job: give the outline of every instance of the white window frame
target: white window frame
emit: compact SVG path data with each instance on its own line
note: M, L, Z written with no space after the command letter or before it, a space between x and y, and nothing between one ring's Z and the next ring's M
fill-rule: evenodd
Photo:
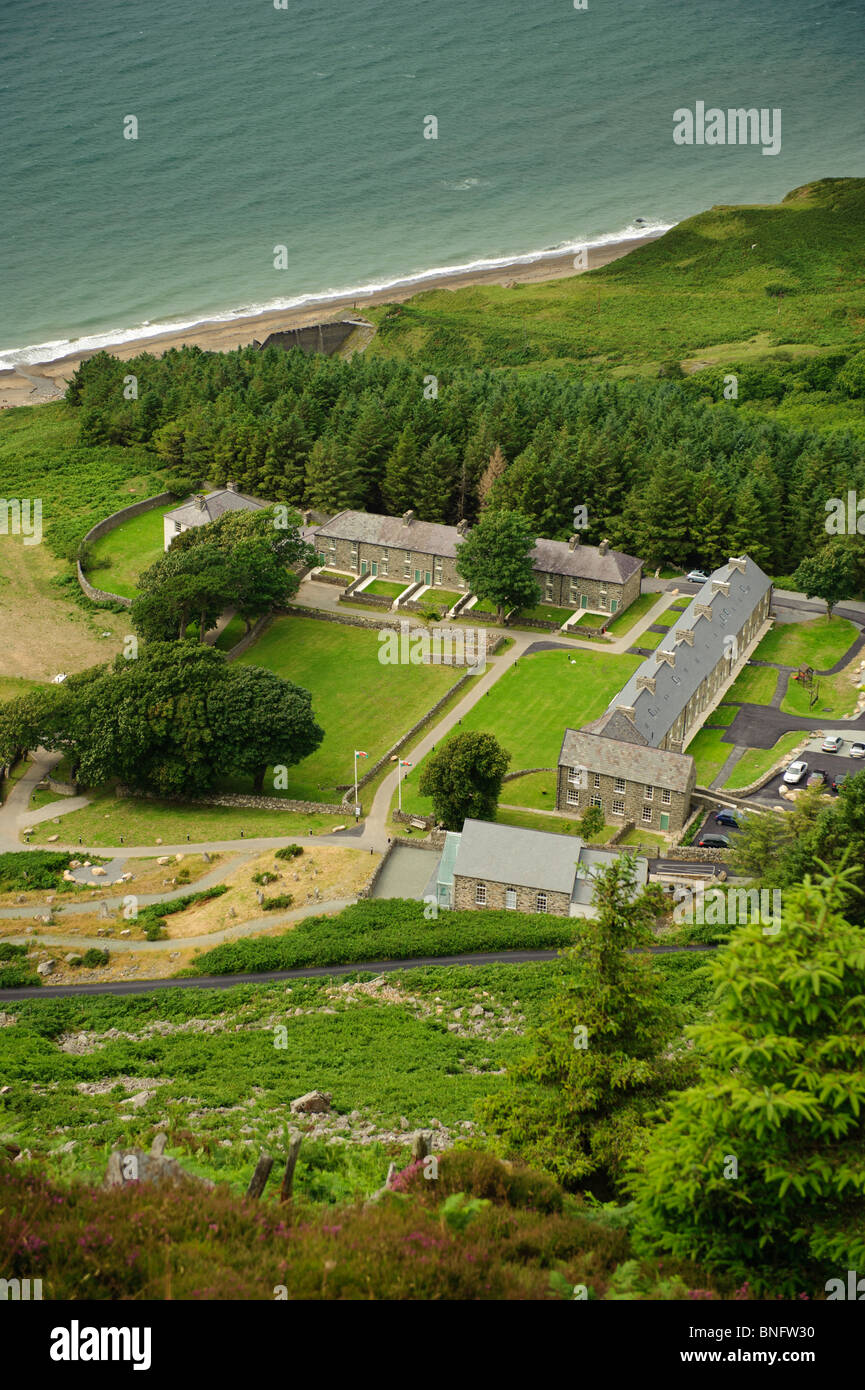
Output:
M593 795L591 799L591 805L598 808L603 810L603 805L602 798L599 796Z
M612 802L612 815L616 816L623 817L625 813L625 803L623 798L614 798Z
M614 778L614 792L624 794L627 786L626 779L618 777Z
M538 892L536 899L536 905L535 910L539 913L547 913L548 909L548 896L546 892Z
M512 886L507 886L505 892L505 906L506 910L517 910L517 892L516 888ZM513 904L508 901L510 895L513 895Z
M671 789L662 789L662 797L661 795L662 804L667 806L671 805L672 797Z
M567 805L579 806L579 792L576 788L570 787L567 793Z
M644 789L644 799L647 801L653 801L654 785L647 785Z
M487 906L487 888L485 883L476 883L476 889L475 902L476 906Z
M649 805L644 805L642 809L642 822L651 824L653 816L653 808Z
M595 790L600 789L601 783L600 773L594 772L593 783Z

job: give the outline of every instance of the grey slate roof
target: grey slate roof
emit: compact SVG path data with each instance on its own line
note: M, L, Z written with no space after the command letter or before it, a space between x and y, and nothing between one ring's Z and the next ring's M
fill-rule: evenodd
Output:
M176 521L188 527L197 527L208 523L229 512L263 509L270 504L245 495L231 489L225 488L204 495L202 507L196 506L195 497L191 496L175 509L165 514L169 520Z
M609 583L622 584L642 566L642 560L618 551L609 550L603 555L598 547L579 544L572 551L567 543L539 538L532 552L535 569L545 573L553 573Z
M447 558L455 558L462 539L455 527L415 520L408 523L399 518L346 509L316 531L316 540L329 538L368 543ZM610 549L602 556L598 547L577 544L572 552L567 543L539 538L531 553L535 568L542 573L554 573L611 583L623 583L642 566L642 560Z
M592 731L601 732L612 724L612 715L617 706L634 707L633 724L649 745L657 747L702 682L722 657L724 637L738 633L753 610L771 586L771 581L750 557L745 557L745 573L727 564L714 572L693 599L657 650L675 650L675 666L657 659L657 652L645 660L611 702L605 715L591 725ZM655 677L655 692L637 686L639 677ZM691 628L695 634L693 646L677 637L678 631ZM712 620L696 613L697 604L711 607ZM713 582L729 582L730 594L713 590Z
M467 818L464 824L453 868L454 875L531 888L570 894L574 883L577 859L584 842L579 837L525 829Z
M583 730L565 729L558 765L570 767L581 766L595 772L680 792L687 792L694 781L695 767L693 758L687 755L624 741Z
M579 854L579 870L574 882L571 898L571 902L582 904L587 906L591 905L594 893L594 876L599 870L608 867L622 852L584 847ZM636 897L646 887L648 880L648 860L644 857L636 857L634 861L635 875L634 891L631 897Z

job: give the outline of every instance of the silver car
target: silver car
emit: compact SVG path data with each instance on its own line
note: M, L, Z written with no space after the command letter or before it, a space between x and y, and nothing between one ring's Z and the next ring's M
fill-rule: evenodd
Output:
M786 784L793 785L797 785L803 780L808 770L808 763L800 760L790 764L783 776L783 780Z
M822 746L822 751L829 753L836 753L841 749L843 742L842 736L835 734L830 734L825 737Z

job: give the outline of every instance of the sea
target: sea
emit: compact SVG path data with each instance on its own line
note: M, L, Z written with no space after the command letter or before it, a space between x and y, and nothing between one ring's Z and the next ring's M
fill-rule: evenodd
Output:
M620 239L673 224L714 204L777 201L792 188L823 176L865 176L865 7L858 0L419 0L0 0L0 368L59 357L66 353L343 293L464 269ZM765 155L760 145L675 144L674 111L705 107L781 110L781 149Z

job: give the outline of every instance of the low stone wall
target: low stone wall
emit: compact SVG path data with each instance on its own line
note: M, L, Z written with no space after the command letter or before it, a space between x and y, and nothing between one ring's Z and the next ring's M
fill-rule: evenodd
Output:
M310 577L316 582L321 582L344 588L352 582L348 575L339 577L337 575L323 572L311 574Z
M266 614L257 620L253 627L227 652L227 661L233 661L252 646L273 621L274 614Z
M503 777L503 782L511 781L538 772L556 772L558 768L550 767L537 767L506 773Z
M398 823L409 824L416 822L423 823L427 830L431 830L436 825L436 817L433 815L413 815L410 813L397 810L393 812L392 819Z
M67 783L56 779L48 775L43 780L48 789L59 795L66 796L76 796L79 792L79 788L77 784L73 783Z
M379 861L366 885L357 892L358 900L369 898L373 895L374 890L397 844L397 840L392 840Z
M118 786L115 793L119 797L132 797L148 800L164 800L174 804L190 806L218 806L241 809L260 809L345 815L345 806L332 803L322 803L275 797L227 793L211 795L194 799L161 797L152 792Z
M369 629L379 629L383 626L389 626L398 631L398 619L389 620L383 616L377 619L364 617L364 615L332 612L296 605L288 605L284 611L289 614L310 618L321 621L332 622Z
M173 499L174 494L167 492L144 499L119 510L96 524L85 536L81 544L85 546L109 533L130 519L166 504ZM94 602L116 602L128 608L132 606L132 600L127 597L97 588L87 580L79 559L76 563L78 580L83 592Z
M631 820L625 822L617 828L613 834L607 842L607 846L618 845L621 839L633 830L635 826L635 822ZM628 846L629 851L636 847Z
M362 604L387 611L392 607L394 600L385 596L356 591L352 589L346 589L338 596L338 603L348 602Z

